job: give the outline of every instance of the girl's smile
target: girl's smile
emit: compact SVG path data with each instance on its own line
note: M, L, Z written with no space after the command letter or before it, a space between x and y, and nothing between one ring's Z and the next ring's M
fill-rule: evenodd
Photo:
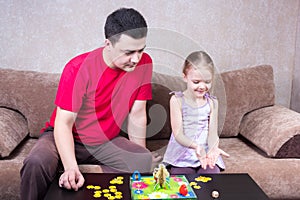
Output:
M187 90L191 97L196 98L201 98L203 99L205 94L211 89L212 79L212 75L210 71L205 69L201 69L201 70L194 68L192 68L188 70L187 75L184 75L184 79L187 84Z

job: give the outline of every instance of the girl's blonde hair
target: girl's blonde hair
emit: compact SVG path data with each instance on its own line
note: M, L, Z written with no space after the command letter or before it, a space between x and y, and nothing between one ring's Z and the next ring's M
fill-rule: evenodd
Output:
M189 54L184 63L183 68L183 72L186 76L188 71L188 70L192 68L192 67L195 69L206 69L210 71L212 75L213 78L214 74L214 64L211 58L206 52L202 51L196 51Z

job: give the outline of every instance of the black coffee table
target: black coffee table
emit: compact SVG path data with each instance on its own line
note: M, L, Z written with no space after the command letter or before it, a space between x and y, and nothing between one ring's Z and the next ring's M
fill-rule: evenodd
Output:
M206 183L202 182L197 182L201 187L201 189L194 189L194 191L197 195L198 199L208 200L213 199L211 196L212 191L216 190L219 192L219 196L218 200L266 200L270 199L267 196L248 174L216 174L202 175L204 176L213 178L212 180ZM93 197L95 191L91 189L87 189L87 185L101 186L101 189L108 188L111 184L109 182L115 178L120 176L124 177L123 184L116 185L118 191L122 192L123 200L130 200L131 198L129 184L131 174L82 174L85 178L85 183L83 187L77 192L59 188L58 183L58 179L57 177L50 187L44 200L84 200L107 199L103 195L99 198ZM185 175L189 181L194 181L196 177L201 176L198 174L191 175Z

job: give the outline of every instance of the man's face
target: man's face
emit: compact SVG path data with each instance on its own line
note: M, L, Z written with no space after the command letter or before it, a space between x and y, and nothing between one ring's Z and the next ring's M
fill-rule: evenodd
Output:
M119 41L117 41L114 45L108 40L106 40L106 44L108 63L107 63L110 67L114 68L118 68L123 70L127 72L133 71L140 60L142 56L144 50L146 46L146 37L139 39L135 39L129 36L122 34L120 37Z

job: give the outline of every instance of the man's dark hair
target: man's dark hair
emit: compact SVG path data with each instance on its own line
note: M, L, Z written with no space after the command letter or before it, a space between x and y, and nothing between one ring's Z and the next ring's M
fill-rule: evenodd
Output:
M120 8L112 13L107 17L104 29L105 33L105 38L108 39L114 44L118 41L122 33L129 36L135 39L139 39L147 36L147 25L145 20L143 16L137 11L131 8Z

